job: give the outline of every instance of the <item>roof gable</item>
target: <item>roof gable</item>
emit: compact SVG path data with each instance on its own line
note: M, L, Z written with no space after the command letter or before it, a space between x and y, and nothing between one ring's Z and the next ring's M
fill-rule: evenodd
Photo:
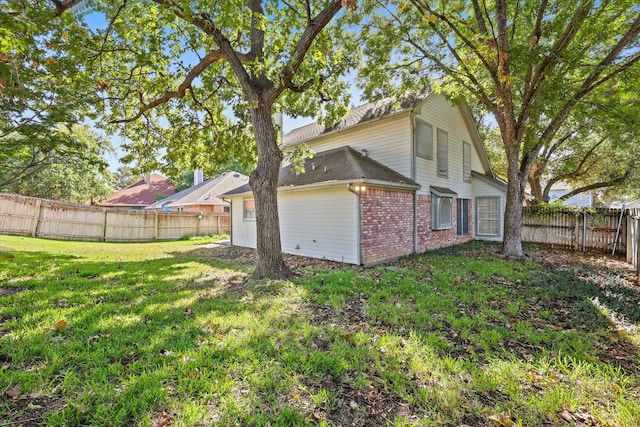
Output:
M291 165L285 167L280 170L278 185L280 189L306 186L324 183L331 184L351 181L375 183L382 186L403 187L410 189L417 189L421 186L409 178L356 151L348 146L338 148L315 154L312 159L306 159L304 163L304 173L296 174ZM242 194L252 191L248 184L229 192L224 195Z
M432 90L428 89L418 94L411 94L399 100L396 98L388 97L378 101L365 104L351 109L348 114L335 124L328 126L323 125L316 122L293 130L284 135L282 147L294 146L300 143L322 136L347 129L361 124L370 122L399 113L412 110L430 94Z
M166 196L176 193L173 183L167 178L155 173L151 173L149 179L149 183L142 179L118 191L105 200L103 205L122 206L146 206L154 203L155 197L159 194Z
M248 182L248 177L237 172L230 171L222 173L197 185L190 187L175 194L159 201L148 207L149 209L160 208L166 205L173 206L227 204L217 196L238 187Z

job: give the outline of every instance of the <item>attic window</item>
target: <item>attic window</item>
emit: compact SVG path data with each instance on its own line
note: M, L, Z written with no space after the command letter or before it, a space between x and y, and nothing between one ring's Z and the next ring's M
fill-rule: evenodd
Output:
M463 142L463 182L467 183L471 183L471 146L468 142Z
M433 160L433 127L429 124L422 120L416 118L415 139L415 145L416 155L423 158Z
M437 129L437 176L439 177L448 178L448 133L441 129Z

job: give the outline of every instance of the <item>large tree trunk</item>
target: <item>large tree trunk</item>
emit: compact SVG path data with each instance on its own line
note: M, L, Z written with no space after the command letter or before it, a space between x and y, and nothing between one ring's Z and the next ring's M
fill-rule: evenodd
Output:
M504 233L502 251L502 255L509 256L520 257L524 255L521 239L521 232L523 212L523 206L526 181L528 174L521 174L518 161L519 153L518 144L505 144L508 168L508 183L507 196L504 219Z
M258 151L258 160L256 169L250 175L249 183L253 192L255 203L255 210L257 247L257 260L254 278L284 279L291 276L291 271L284 262L282 255L277 198L278 177L283 154L277 145L276 132L272 121L270 104L260 100L256 106L251 108L251 115L254 134Z

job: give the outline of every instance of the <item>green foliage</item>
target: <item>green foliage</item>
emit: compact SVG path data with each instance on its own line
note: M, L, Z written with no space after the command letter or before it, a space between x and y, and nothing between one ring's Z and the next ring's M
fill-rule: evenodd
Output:
M203 16L220 30L220 36L228 40L244 69L240 74L263 79L264 86L281 84L291 61L295 59L295 49L307 24L305 9L297 4L285 5L276 1L261 1L262 13L252 13L247 2L226 2L222 5L184 2L171 3L144 1L122 7L106 2L95 1L88 3L93 19L97 16L109 23L108 28L93 28L95 43L88 49L97 53L87 66L99 85L101 96L109 106L104 124L111 130L120 132L124 138L123 149L126 153L122 162L136 165L135 169L160 170L172 177L180 176L186 170L202 169L209 177L231 168L245 174L254 169L257 153L251 125L250 94L229 61L230 54L210 61L203 61L207 54L220 51L219 41L195 17ZM344 114L348 99L347 82L342 77L348 68L356 65L357 53L348 51L355 42L354 36L339 23L334 23L316 37L310 50L294 73L294 78L274 104L274 109L295 116L322 116L334 120ZM307 11L314 16L328 5L314 5ZM263 31L263 39L256 42L251 40L256 30ZM153 108L145 108L156 100L163 100ZM179 92L179 96L162 97ZM299 93L298 88L309 89Z
M34 151L34 147L24 148L19 152L13 152L4 157L4 168L0 169L0 191L11 192L28 196L45 198L76 203L94 202L105 198L113 192L113 176L104 157L111 149L110 143L101 137L87 126L75 125L69 128L58 125L56 132L48 132L59 141L56 147L51 149L45 153Z
M0 172L0 187L25 186L23 181L36 172L66 158L68 162L87 162L91 167L95 165L94 151L88 150L84 140L70 137L72 126L94 116L98 99L95 93L95 86L85 71L88 52L82 52L81 46L87 44L89 35L85 24L68 16L55 18L53 12L47 8L10 0L0 3Z
M140 179L139 175L135 174L132 168L128 166L124 165L118 167L118 168L114 174L114 188L117 190L123 189L136 182Z

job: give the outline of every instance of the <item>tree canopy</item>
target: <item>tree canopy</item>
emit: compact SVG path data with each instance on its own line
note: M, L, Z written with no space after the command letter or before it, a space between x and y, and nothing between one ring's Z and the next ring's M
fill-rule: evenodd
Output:
M74 49L90 53L84 65L102 99L105 127L115 126L124 138L125 162L136 158L149 170L173 167L181 171L206 167L212 158L219 164L228 164L234 160L246 166L257 159L257 165L249 178L256 204L257 251L258 255L255 277L285 277L289 272L282 259L277 208L277 177L282 157L273 120L273 111L283 111L291 115L321 116L331 120L345 113L348 94L343 74L357 63L355 36L336 18L348 19L350 14L340 14L344 8L356 8L353 0L284 2L273 0L261 0L216 2L172 0L120 1L88 0L75 9L76 0L53 0L58 15L71 16L82 22L94 22L85 46L77 44Z
M377 2L376 8L382 11L370 19L364 29L370 61L362 71L368 95L377 95L396 86L404 89L429 84L455 101L463 97L483 106L491 115L499 130L506 160L508 186L504 230L503 254L519 256L523 254L520 234L525 186L532 168L544 147L551 147L571 119L577 119L576 109L598 103L599 93L615 93L616 87L628 73L636 73L640 56L638 36L640 29L640 9L634 1L591 1L545 0L508 2L504 0L435 2L424 0ZM622 109L629 103L630 99L620 99Z

